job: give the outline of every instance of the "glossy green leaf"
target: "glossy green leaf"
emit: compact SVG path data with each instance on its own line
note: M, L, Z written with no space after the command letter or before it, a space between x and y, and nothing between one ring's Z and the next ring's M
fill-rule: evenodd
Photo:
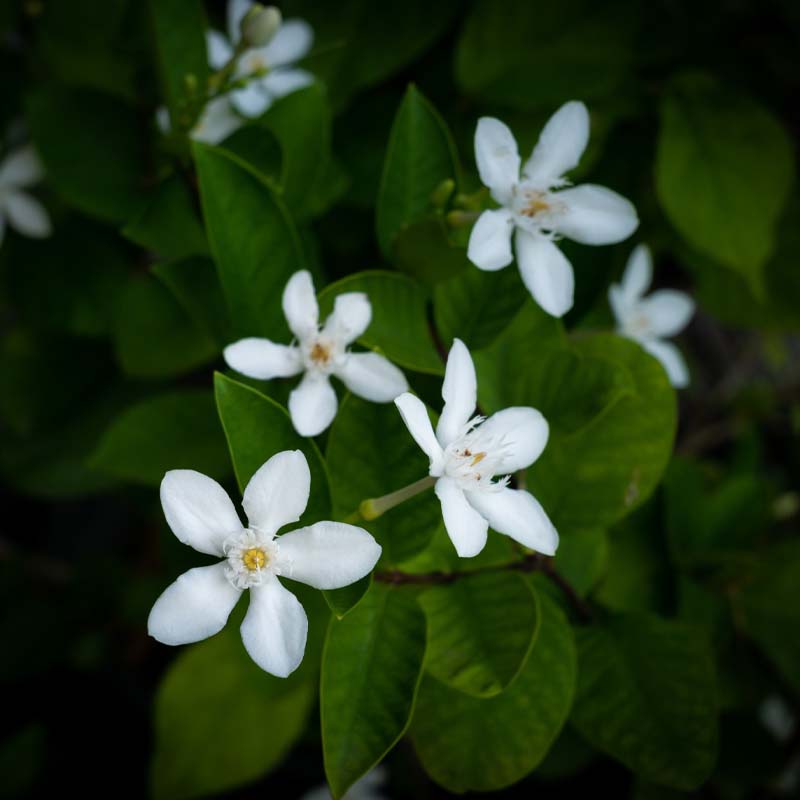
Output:
M604 530L584 530L571 532L561 537L555 559L555 566L558 573L565 577L579 595L585 595L589 593L606 572L609 566L609 538Z
M443 364L435 349L427 322L426 295L421 287L408 278L397 273L380 271L368 271L355 274L327 286L319 294L320 315L322 319L331 312L336 296L346 292L363 292L368 295L372 308L372 320L369 327L358 341L366 347L379 350L399 366L421 372L443 374Z
M375 583L355 609L342 619L331 621L323 654L320 704L325 770L334 798L340 798L353 783L383 758L403 734L409 723L422 670L425 648L425 617L412 592Z
M426 674L422 682L412 725L412 737L417 754L429 775L438 783L453 792L497 790L515 783L533 770L542 760L561 729L568 715L575 687L576 657L572 632L562 612L545 594L539 592L540 625L538 637L521 673L505 691L492 698L475 698L450 688Z
M447 179L458 180L458 157L446 124L432 105L412 84L408 89L395 118L390 137L377 201L376 220L378 242L385 256L390 256L394 239L403 228L417 221L431 211L431 196L440 183Z
M775 228L793 179L794 161L790 139L781 124L761 105L703 75L688 75L674 82L661 104L661 125L656 162L656 186L659 199L671 222L691 245L744 276L757 296L763 291L763 269L775 246Z
M394 267L425 286L434 286L475 268L467 258L465 244L456 242L443 216L428 216L404 227L398 232L393 244L391 260Z
M303 249L293 224L283 204L270 187L241 161L230 153L194 142L193 148L199 176L202 206L212 253L217 266L236 335L262 336L279 341L286 339L288 333L281 309L282 292L288 279L297 271L305 268Z
M536 595L523 577L514 573L487 572L428 589L420 595L419 600L428 620L428 648L426 656L426 669L433 677L454 688L478 697L490 697L504 690L516 677L524 666L538 634L539 620Z
M578 687L571 721L592 745L621 761L642 778L681 789L694 789L704 782L714 767L717 749L717 708L714 666L710 646L702 629L645 615L621 615L577 629L576 633L579 656Z
M157 487L168 469L193 469L216 478L228 475L230 468L226 444L217 416L213 395L210 390L184 390L155 395L128 408L111 424L98 445L91 459L91 466L113 475Z

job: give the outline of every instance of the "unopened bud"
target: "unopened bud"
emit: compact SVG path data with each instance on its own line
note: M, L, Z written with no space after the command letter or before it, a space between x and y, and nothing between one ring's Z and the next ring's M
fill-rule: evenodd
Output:
M254 3L242 19L241 28L242 39L249 47L263 47L270 42L282 24L282 16L279 10L273 6L263 6L258 3Z
M449 178L442 181L433 192L431 196L431 204L434 208L443 209L447 204L455 189L455 181Z

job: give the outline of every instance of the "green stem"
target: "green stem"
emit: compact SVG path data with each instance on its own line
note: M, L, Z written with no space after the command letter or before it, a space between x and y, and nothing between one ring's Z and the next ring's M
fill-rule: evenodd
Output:
M346 517L343 521L351 523L361 521L370 521L382 516L385 512L433 486L437 478L426 476L416 482L378 498L370 498L361 502L358 509Z

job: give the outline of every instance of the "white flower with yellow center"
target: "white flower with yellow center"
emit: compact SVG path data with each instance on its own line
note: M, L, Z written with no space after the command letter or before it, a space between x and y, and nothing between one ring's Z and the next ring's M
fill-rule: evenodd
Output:
M169 586L155 602L148 619L148 633L163 644L178 645L200 641L221 631L243 590L250 589L250 603L240 630L246 651L263 670L284 678L297 668L304 655L308 624L304 609L292 593L283 587L277 576L305 583L317 589L335 589L351 584L368 574L376 564L382 549L364 529L343 523L324 521L275 537L279 528L298 520L306 507L310 490L310 472L304 455L299 451L284 451L273 456L253 475L244 492L243 505L249 524L244 528L227 493L215 480L192 470L172 470L165 475L161 485L161 500L166 520L178 539L200 552L224 558L218 564L190 569Z
M444 405L435 433L423 402L409 392L401 395L395 402L410 433L430 460L430 476L436 478L435 492L441 503L445 526L459 556L470 557L478 554L486 544L488 527L546 555L554 555L558 544L558 535L542 506L529 492L508 488L508 475L531 465L540 455L547 443L549 432L548 424L539 411L526 407L512 407L493 414L487 419L473 416L477 401L477 381L473 362L465 345L456 338L449 354L442 390Z
M331 375L339 378L352 393L373 402L390 402L409 387L402 372L378 353L355 353L348 351L347 347L365 332L371 322L371 307L368 297L362 293L346 293L336 297L333 311L321 328L318 321L319 311L311 275L306 271L299 271L290 278L283 293L283 310L290 329L296 338L296 343L284 346L263 338L245 338L225 348L223 356L230 367L250 377L266 380L305 373L301 382L290 394L289 410L295 428L302 436L316 436L327 428L335 417L338 405L335 392L330 382Z
M628 261L621 283L612 285L609 289L609 301L616 320L618 333L637 342L662 364L672 384L679 389L689 384L689 373L684 359L677 347L663 338L674 336L686 327L695 310L694 300L685 293L675 290L658 290L644 297L651 284L653 271L650 250L644 245L639 245L633 251Z
M277 99L309 85L314 81L313 75L292 65L307 55L313 43L313 30L304 20L290 19L281 23L266 45L246 49L237 59L234 78L246 81L245 86L230 93L231 100L235 108L246 117L258 117ZM229 63L241 39L241 23L253 4L247 0L230 0L227 12L228 37L217 31L207 31L207 45L209 62L212 68L219 70Z
M627 199L607 188L591 184L562 189L569 183L563 176L578 164L589 138L589 115L584 103L573 101L565 104L547 122L530 157L520 171L520 158L516 141L508 127L497 119L485 117L479 120L475 136L475 155L481 179L501 208L483 212L472 229L467 256L480 269L496 272L512 262L512 233L522 280L538 304L551 315L560 317L573 306L574 276L572 266L554 242L562 235L584 244L599 245L616 243L630 236L639 225L635 208Z
M35 238L43 238L49 236L52 231L51 221L47 212L40 202L23 190L42 180L44 174L41 162L32 147L27 146L11 152L0 165L0 244L4 237L6 223L25 236Z

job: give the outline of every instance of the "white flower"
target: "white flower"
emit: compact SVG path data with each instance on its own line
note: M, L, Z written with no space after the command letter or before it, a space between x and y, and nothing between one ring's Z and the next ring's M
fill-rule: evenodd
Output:
M36 238L48 237L52 231L51 221L47 212L40 202L23 190L40 181L43 177L43 169L40 161L32 147L28 146L11 152L0 165L0 244L4 237L6 223L25 236Z
M528 547L552 556L558 545L558 534L538 501L527 491L508 488L508 478L494 480L495 476L504 476L529 466L539 457L548 440L549 428L541 413L532 408L514 407L503 410L486 419L472 416L477 403L477 382L473 362L465 345L456 338L449 354L442 390L444 405L435 434L423 402L407 392L394 400L409 431L430 460L430 475L436 478L435 492L441 503L445 526L459 556L468 557L478 554L486 544L488 526Z
M244 79L255 73L265 73L248 81L247 85L230 93L233 104L240 113L247 117L258 117L277 99L312 84L314 79L310 72L290 66L308 54L313 42L313 30L304 20L291 19L283 22L266 46L247 49L237 60L234 79ZM230 0L228 7L228 38L216 31L207 31L207 43L209 63L215 69L221 69L230 61L241 38L241 22L252 4L247 0Z
M589 115L583 103L572 101L562 106L547 122L530 157L520 172L520 158L516 142L509 128L499 120L486 117L479 120L475 136L475 153L480 176L501 208L484 211L476 222L469 240L468 257L479 268L489 271L499 270L512 262L511 237L515 231L516 257L523 282L541 307L551 315L560 317L573 306L574 278L572 266L554 242L560 235L585 244L599 245L615 243L629 237L639 224L635 208L628 200L607 188L590 184L554 191L568 184L563 176L578 164L589 138Z
M662 338L676 335L687 325L695 309L693 300L683 292L672 290L657 290L648 297L643 297L652 282L652 260L648 247L639 244L633 251L628 261L621 283L612 285L609 289L609 301L616 320L618 333L635 341L662 363L672 384L677 387L685 387L689 382L689 373L685 362L677 347Z
M219 95L205 104L193 128L189 132L190 138L212 145L218 144L244 125L245 121L236 112L231 105L229 95ZM157 126L163 134L168 134L172 129L170 114L166 106L157 108L156 115Z
M352 393L373 402L389 402L407 389L408 385L402 372L385 358L376 353L351 353L346 347L364 333L371 321L371 308L368 297L362 293L346 293L336 297L334 309L321 329L318 323L318 307L311 275L306 271L299 271L290 278L283 293L283 311L297 342L287 346L259 338L245 338L225 348L223 356L230 367L250 377L267 380L278 377L289 377L305 372L302 381L290 394L289 409L295 429L303 436L316 436L331 424L337 412L337 398L329 379L332 374L338 377Z
M386 769L382 766L376 766L353 784L342 797L341 800L384 800L384 796L382 789L386 779ZM323 785L310 790L301 796L301 800L332 800L332 794L327 786Z
M284 451L273 456L253 475L244 492L243 505L249 521L244 528L227 493L215 480L193 470L172 470L165 475L161 485L161 501L167 522L178 539L200 552L224 558L218 564L190 569L169 586L155 602L148 619L148 633L163 644L178 645L199 641L220 632L244 589L250 588L250 604L240 630L246 651L261 668L280 677L287 677L302 662L307 634L307 617L299 601L278 581L278 575L321 589L336 589L350 584L370 573L382 551L369 532L351 525L325 521L275 537L278 528L298 520L308 502L311 474L301 451Z

